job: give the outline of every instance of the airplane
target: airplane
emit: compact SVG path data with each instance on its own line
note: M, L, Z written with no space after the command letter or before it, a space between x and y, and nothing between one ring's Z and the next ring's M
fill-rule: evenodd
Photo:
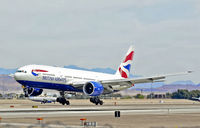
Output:
M54 104L55 104L57 97L39 97L31 96L27 98L30 100L36 102L41 102L41 104L50 103L54 102Z
M200 102L200 97L193 97L189 100L198 101Z
M190 71L179 73L163 75L154 76L150 77L134 78L129 78L130 71L131 69L131 65L133 61L133 57L135 53L134 47L130 45L130 47L124 58L122 62L119 66L115 74L110 74L79 70L65 68L49 66L41 65L27 65L19 68L14 75L14 79L21 84L26 97L33 96L38 96L43 93L43 89L51 89L56 90L60 92L60 97L57 98L56 101L63 105L70 105L70 103L65 97L65 93L70 92L77 92L82 93L90 97L90 102L91 102L97 105L103 105L103 101L98 96L112 93L117 92L124 89L130 88L139 83L148 83L159 82L164 81L165 78L169 76L180 75L191 73L193 71Z

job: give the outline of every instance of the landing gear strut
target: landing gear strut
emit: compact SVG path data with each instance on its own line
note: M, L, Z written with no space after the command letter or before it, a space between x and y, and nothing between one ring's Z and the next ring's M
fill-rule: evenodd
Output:
M29 97L28 89L29 88L25 87L23 89L25 96L25 97Z
M22 86L25 96L25 97L29 97L33 92L34 91L33 88L29 88L24 86Z
M103 105L103 101L101 100L97 97L92 97L91 99L90 97L90 102L91 102L97 105L100 104L98 105Z
M58 102L63 105L66 105L64 104L69 105L70 105L70 103L67 99L66 101L65 94L62 90L62 92L60 92L61 97L59 97L55 100Z

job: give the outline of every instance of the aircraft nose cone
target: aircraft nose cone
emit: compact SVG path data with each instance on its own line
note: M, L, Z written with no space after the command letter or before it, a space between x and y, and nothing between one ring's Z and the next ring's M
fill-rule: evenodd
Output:
M14 73L14 79L17 80L17 73Z
M20 76L20 75L17 71L14 75L14 79L17 80L19 80Z

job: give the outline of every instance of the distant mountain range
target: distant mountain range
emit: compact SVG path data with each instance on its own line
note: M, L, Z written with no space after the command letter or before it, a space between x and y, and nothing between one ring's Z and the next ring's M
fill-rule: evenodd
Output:
M64 68L67 68L80 70L91 71L105 73L113 74L117 71L111 68L91 68L93 69L82 68L75 65L67 65L69 66L64 66Z
M115 70L111 68L94 68L90 69L79 67L75 65L67 65L69 66L64 66L64 68L68 68L73 69L82 70L89 71L98 72L111 74L115 74L116 70ZM6 75L10 74L14 74L15 73L17 69L10 69L0 68L0 74L5 74L3 75L8 74ZM132 75L131 73L130 77L141 77L138 75Z
M15 73L17 69L10 69L0 68L0 74L11 74Z
M140 91L142 90L144 92L152 92L150 91L155 92L174 92L178 90L179 89L195 90L200 90L200 86L194 85L187 84L189 85L183 84L175 84L177 85L170 84L166 84L168 85L164 85L160 87L154 88L133 88L130 90L134 91L132 90Z
M191 90L200 89L200 84L195 85L193 82L188 80L189 81L177 81L170 84L166 84L163 82L156 83L150 84L152 83L141 84L137 84L133 87L127 90L130 91L136 91L140 90L148 92L152 91L157 92L173 92L177 90L178 89L186 89ZM10 74L14 74L15 73L17 69L10 69L0 68L0 91L18 91L22 90L20 85L11 77L7 76ZM96 68L90 69L79 67L75 65L67 65L69 66L64 66L64 68L69 68L73 69L91 71L105 73L113 74L117 71L111 68ZM141 77L141 75L132 75L129 77Z
M99 72L113 74L117 71L116 70L109 68L96 68L90 69L79 67L75 65L67 65L69 66L64 66L64 68L67 68L81 70L90 71ZM0 74L14 74L15 73L17 69L10 69L0 68Z
M0 75L0 92L2 93L3 92L7 93L8 92L22 92L22 90L21 85L14 80L15 79L7 75Z

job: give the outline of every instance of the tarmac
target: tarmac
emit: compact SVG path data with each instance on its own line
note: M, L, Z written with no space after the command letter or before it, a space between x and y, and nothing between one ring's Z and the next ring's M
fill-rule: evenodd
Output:
M42 118L42 124L48 124L49 127L82 127L80 119L83 118L88 122L96 122L98 127L128 128L200 128L200 103L192 101L184 100L131 100L104 100L105 105L101 106L97 106L92 104L87 100L72 100L70 106L63 106L57 103L55 104L42 104L30 101L24 100L0 100L0 113L1 121L0 126L4 127L9 124L14 126L23 127L27 127L33 125L38 125L38 118ZM115 111L120 111L120 117L115 117ZM31 108L36 105L39 108ZM39 125L34 127L40 127Z

